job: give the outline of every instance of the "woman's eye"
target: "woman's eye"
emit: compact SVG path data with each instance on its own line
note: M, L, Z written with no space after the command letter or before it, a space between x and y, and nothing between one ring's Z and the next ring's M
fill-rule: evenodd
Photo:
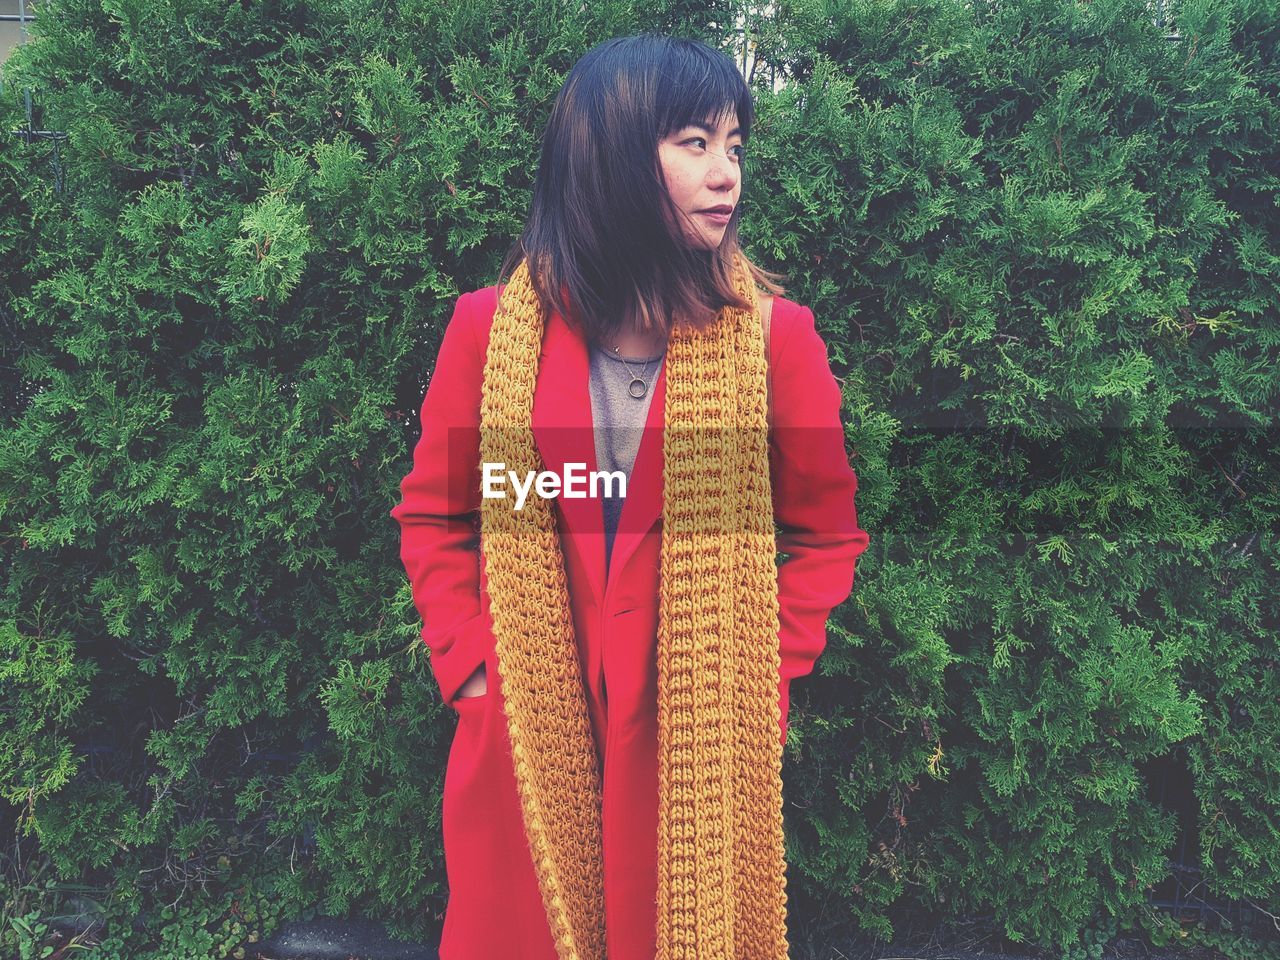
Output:
M740 161L744 158L746 153L744 145L736 145L730 148L730 152L736 159ZM684 141L685 144L698 143L702 145L703 149L706 149L706 138L700 137L695 137ZM739 151L733 154L732 151Z

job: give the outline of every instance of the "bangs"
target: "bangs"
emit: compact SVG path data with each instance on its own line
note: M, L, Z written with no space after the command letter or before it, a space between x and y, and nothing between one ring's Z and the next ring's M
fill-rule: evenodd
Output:
M717 120L736 114L744 141L748 139L754 118L753 99L744 79L730 60L723 56L708 57L700 45L675 43L667 49L660 68L656 71L655 108L660 136L668 136L690 124L714 125Z

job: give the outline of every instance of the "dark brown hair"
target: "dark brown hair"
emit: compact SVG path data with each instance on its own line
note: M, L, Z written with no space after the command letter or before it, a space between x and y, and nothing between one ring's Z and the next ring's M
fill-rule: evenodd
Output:
M744 145L749 139L755 111L752 93L732 60L701 41L649 34L610 39L592 48L574 64L556 98L546 128L526 226L500 266L499 284L527 257L533 285L545 308L553 308L593 340L626 328L668 333L675 317L698 323L710 322L723 305L751 309L733 290L732 266L737 252L741 203L737 204L717 250L690 247L678 230L680 212L668 194L658 152L659 141L691 123L705 123L736 112ZM774 295L785 291L773 281L786 275L767 272L747 260L756 283Z

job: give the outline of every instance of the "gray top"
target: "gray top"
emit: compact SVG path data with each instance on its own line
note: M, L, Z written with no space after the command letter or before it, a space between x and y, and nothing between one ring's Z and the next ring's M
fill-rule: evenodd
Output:
M589 383L597 463L597 469L604 471L620 471L629 478L638 450L666 350L649 357L621 357L594 344L589 349L590 365ZM607 488L602 487L606 572L607 579L612 546L624 502L622 496L609 496ZM630 394L629 386L636 375L649 385L643 396L638 398Z

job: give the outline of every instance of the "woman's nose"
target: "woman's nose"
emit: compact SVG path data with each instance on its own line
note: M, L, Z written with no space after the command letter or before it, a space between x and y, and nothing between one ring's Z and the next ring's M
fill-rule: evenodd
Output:
M738 164L726 154L721 154L708 150L707 153L717 159L711 165L711 170L709 176L713 181L719 182L723 180L735 180L739 174Z

